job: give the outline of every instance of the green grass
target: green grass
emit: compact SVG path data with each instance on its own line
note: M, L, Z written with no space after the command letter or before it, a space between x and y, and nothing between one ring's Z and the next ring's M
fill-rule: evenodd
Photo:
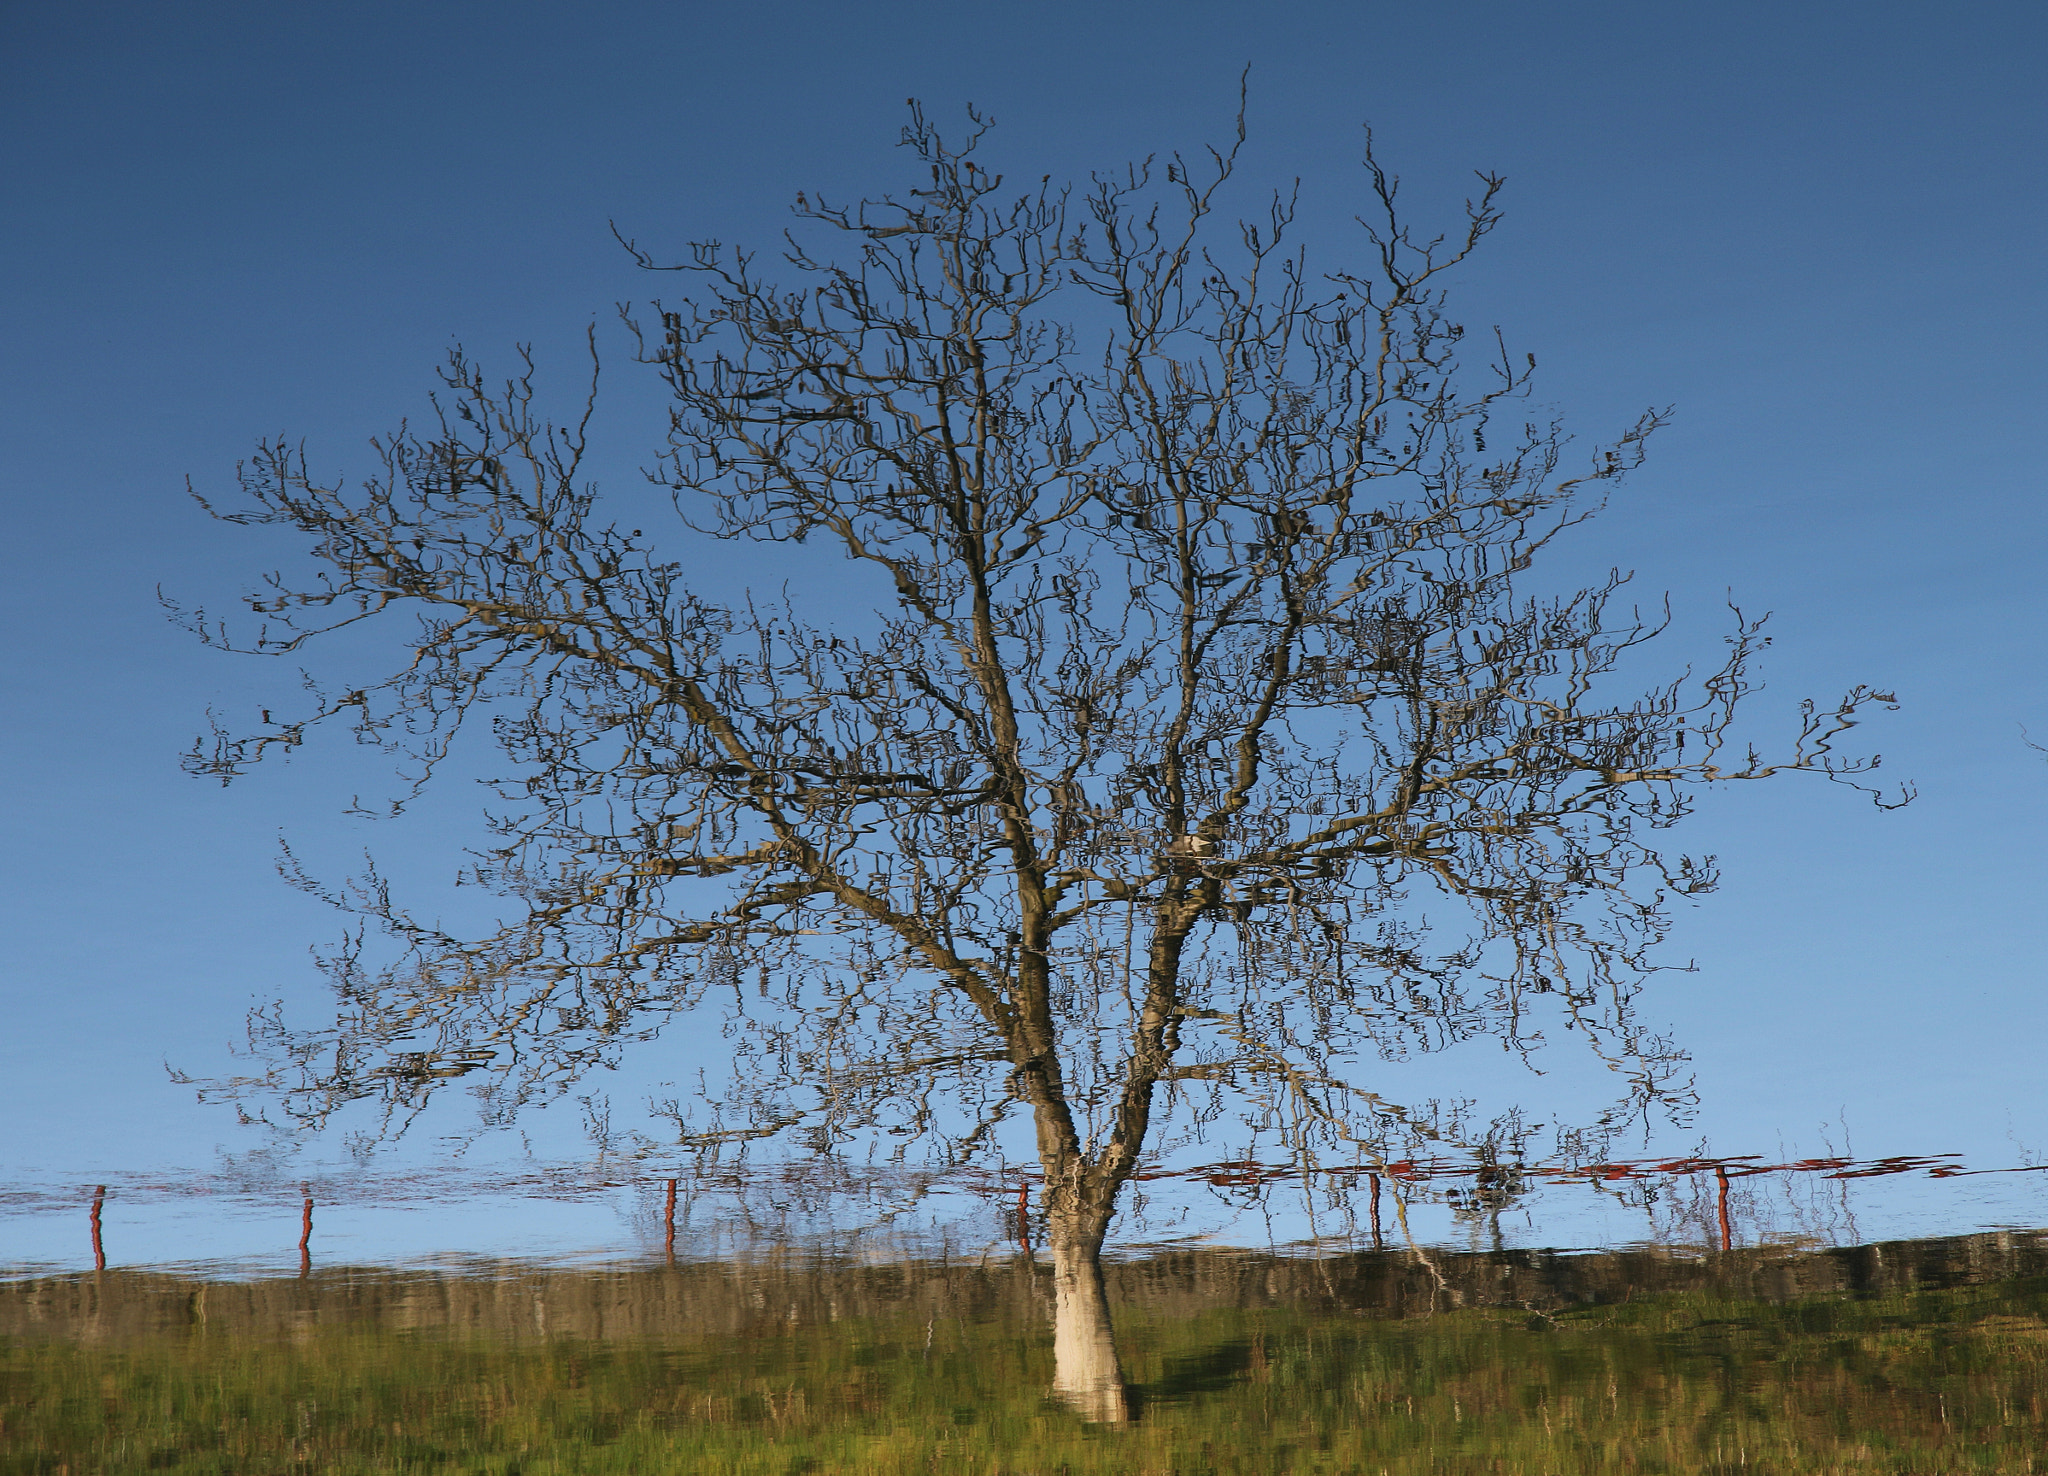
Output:
M309 1326L299 1337L261 1342L198 1329L99 1346L23 1338L0 1343L0 1472L346 1473L967 1472L983 1473L1300 1472L2033 1472L2048 1461L2048 1280L1951 1290L1768 1303L1692 1291L1549 1316L1485 1309L1392 1320L1324 1313L1213 1311L1175 1320L1129 1312L1121 1329L1143 1419L1128 1430L1091 1429L1045 1402L1050 1342L1042 1329L954 1319L844 1320L744 1341L506 1341Z

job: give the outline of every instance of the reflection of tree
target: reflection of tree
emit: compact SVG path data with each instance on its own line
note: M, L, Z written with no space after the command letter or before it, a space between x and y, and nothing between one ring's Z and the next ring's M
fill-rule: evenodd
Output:
M265 448L229 521L281 524L310 539L314 573L274 576L252 600L253 639L199 623L210 640L275 654L405 610L419 618L396 673L195 753L193 768L226 780L337 719L431 775L466 719L487 717L507 768L475 878L515 904L500 931L467 939L416 918L373 876L337 898L398 940L399 958L375 964L358 939L332 962L337 1019L306 1031L265 1010L251 1023L263 1073L224 1088L311 1124L367 1099L398 1129L445 1083L468 1076L489 1122L503 1122L686 1013L723 1030L733 1078L670 1108L683 1144L709 1154L780 1136L816 1152L923 1142L957 1165L989 1151L1012 1113L1033 1123L1057 1298L1059 1386L1100 1418L1124 1413L1098 1257L1118 1197L1146 1159L1236 1120L1284 1140L1296 1165L1384 1166L1400 1146L1449 1132L1388 1099L1376 1065L1489 1034L1520 1055L1572 1031L1620 1076L1628 1112L1666 1095L1679 1056L1631 1013L1670 896L1709 889L1712 866L1653 846L1699 785L1787 772L1860 773L1831 749L1874 692L1807 716L1784 758L1729 747L1760 633L1741 619L1716 670L1617 695L1616 673L1663 625L1617 603L1621 575L1560 596L1534 593L1530 570L1639 459L1654 413L1568 476L1558 428L1521 420L1529 369L1493 343L1469 386L1439 283L1497 223L1491 178L1450 243L1411 235L1376 164L1365 269L1312 277L1289 242L1290 206L1220 229L1213 211L1234 154L1099 178L1087 192L1003 192L1000 179L917 117L905 137L927 175L910 194L843 206L800 196L785 288L746 255L702 245L679 268L695 293L635 331L674 399L663 475L699 540L680 555L604 518L582 475L587 415L564 430L537 411L530 374L498 390L458 355L436 429L383 443L384 472L358 490L321 484L287 445ZM692 577L720 541L828 546L844 587L881 600L871 621L803 613L808 590L720 605ZM1411 903L1430 896L1460 905L1470 922L1440 938Z

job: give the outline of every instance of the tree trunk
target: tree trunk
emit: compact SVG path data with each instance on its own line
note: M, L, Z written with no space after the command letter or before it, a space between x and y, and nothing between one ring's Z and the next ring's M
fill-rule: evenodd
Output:
M1086 1420L1119 1425L1131 1417L1114 1337L1100 1257L1106 1223L1090 1227L1080 1212L1055 1210L1049 1218L1048 1237L1054 1275L1054 1311L1055 1393Z

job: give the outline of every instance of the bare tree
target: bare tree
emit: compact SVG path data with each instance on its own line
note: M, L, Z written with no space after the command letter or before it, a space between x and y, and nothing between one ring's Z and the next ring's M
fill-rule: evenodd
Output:
M1490 175L1449 237L1413 235L1371 153L1361 267L1315 274L1294 246L1286 197L1249 222L1217 213L1237 149L1016 193L977 160L985 123L949 142L916 110L903 138L926 174L909 193L843 205L799 194L777 286L754 256L700 244L677 266L688 294L628 324L674 396L662 481L700 558L717 542L824 543L845 557L845 591L873 590L873 619L823 623L791 594L717 605L642 531L611 524L581 477L588 414L563 429L536 409L531 369L501 389L457 354L434 430L381 441L382 474L355 488L322 484L288 445L264 446L227 521L280 524L310 538L314 575L269 577L247 632L191 618L212 642L281 656L361 622L417 616L395 674L244 734L218 726L190 766L224 781L336 720L410 760L410 785L426 783L466 719L485 714L508 769L474 873L514 904L500 930L464 939L415 920L373 875L343 899L397 938L403 956L374 966L353 946L333 961L336 1022L302 1031L268 1010L253 1022L262 1071L225 1086L311 1124L366 1098L399 1127L444 1083L469 1075L489 1121L502 1121L685 1012L718 1015L736 1061L731 1088L676 1112L686 1146L785 1136L817 1149L900 1140L966 1162L1018 1111L1034 1126L1055 1295L1058 1391L1093 1419L1127 1416L1099 1257L1121 1190L1145 1161L1232 1111L1282 1129L1304 1164L1381 1165L1407 1120L1384 1092L1384 1060L1488 1034L1525 1054L1561 1025L1616 1069L1634 1106L1667 1092L1679 1056L1631 1013L1671 896L1709 889L1712 866L1652 846L1701 786L1799 771L1851 777L1876 766L1830 750L1877 692L1814 709L1778 759L1730 743L1761 636L1742 618L1714 671L1631 687L1620 667L1664 625L1617 601L1624 577L1546 595L1530 571L1640 458L1655 411L1568 475L1563 432L1524 410L1532 365L1449 315L1440 283L1499 221ZM1419 921L1416 898L1452 899L1467 921L1441 940Z

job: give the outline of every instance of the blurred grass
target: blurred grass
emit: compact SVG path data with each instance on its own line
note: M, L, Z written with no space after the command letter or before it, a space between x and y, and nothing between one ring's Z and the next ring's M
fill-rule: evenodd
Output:
M1172 1319L1127 1312L1119 1326L1143 1418L1125 1431L1089 1428L1045 1401L1051 1354L1045 1329L950 1318L848 1319L755 1338L656 1342L496 1341L450 1334L308 1327L291 1340L251 1341L201 1329L98 1346L23 1338L0 1343L0 1473L472 1472L506 1476L633 1472L1368 1473L2048 1472L2048 1279L1952 1289L1770 1303L1692 1291L1549 1315L1489 1308L1396 1319L1278 1310L1221 1310Z

